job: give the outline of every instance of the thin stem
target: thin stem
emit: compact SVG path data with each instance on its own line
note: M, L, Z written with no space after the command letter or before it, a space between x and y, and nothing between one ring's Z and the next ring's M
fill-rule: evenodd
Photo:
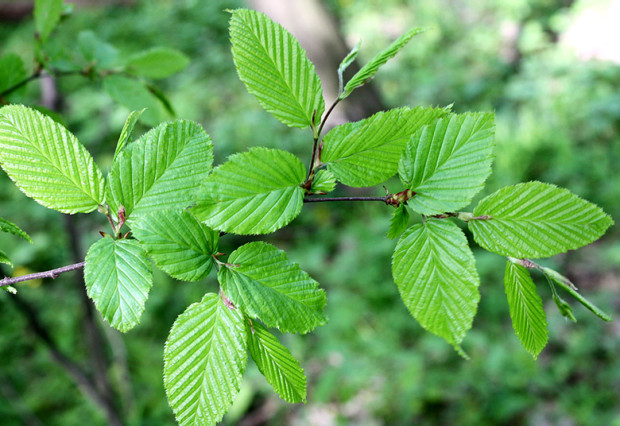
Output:
M323 119L321 123L318 132L319 137L331 113L341 100L342 99L338 98L336 100L331 106L328 110Z
M34 273L17 277L6 277L0 280L0 287L14 284L20 282L38 279L49 278L53 279L57 278L60 274L72 271L78 269L83 268L86 262L80 262L74 264L65 266L58 268L42 272Z
M308 168L308 172L306 180L308 181L312 175L314 171L315 167L314 166L315 160L317 156L318 138L319 137L315 137L314 140L311 159Z
M329 198L328 196L324 198L304 198L304 202L328 202L351 201L380 201L385 203L388 198L386 197L333 197Z

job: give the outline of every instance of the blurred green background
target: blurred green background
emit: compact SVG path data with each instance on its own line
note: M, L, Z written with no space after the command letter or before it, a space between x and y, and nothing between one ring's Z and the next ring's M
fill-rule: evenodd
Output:
M575 304L576 325L559 315L545 281L536 277L548 316L551 341L536 362L521 346L512 330L503 288L504 259L475 248L482 296L476 320L463 345L472 360L464 361L441 339L423 331L406 310L391 279L390 260L395 242L385 238L392 209L384 205L310 204L290 226L263 238L284 250L327 289L329 324L306 336L282 336L309 376L308 405L291 405L279 400L250 361L241 393L223 422L242 425L271 424L327 425L336 424L505 424L620 425L620 327L617 319L606 324ZM357 99L368 110L406 105L454 105L454 111L493 110L497 113L496 160L485 194L505 185L537 179L563 186L602 207L617 223L620 218L620 35L604 25L620 20L618 1L524 0L491 1L429 0L311 0L298 2L252 2L275 13L287 3L320 8L329 21L312 14L284 14L280 22L293 32L300 27L302 46L331 32L351 47L362 37L361 63L411 26L429 27L378 73L371 92ZM174 424L162 385L163 345L175 317L204 294L217 288L213 273L204 283L179 283L158 272L141 324L124 336L98 321L105 340L100 353L90 351L88 317L77 272L53 280L19 285L19 304L0 292L0 425L107 425L104 414L52 358L49 347L33 329L33 316L47 331L60 352L67 354L90 374L103 365L124 423L135 425ZM52 36L62 46L72 46L78 33L89 29L127 55L158 45L178 48L192 59L186 70L157 84L170 98L178 117L199 121L215 141L216 164L230 154L256 145L285 148L308 160L312 141L310 133L286 128L262 109L237 78L229 48L226 8L247 7L243 1L156 0L76 1L75 11ZM73 263L107 226L104 216L76 216L70 220L27 199L3 173L0 177L0 215L22 226L34 239L33 245L0 233L0 246L16 264L15 271L3 265L3 274L35 272ZM105 171L110 166L116 140L129 110L115 103L95 80L74 76L56 80L60 116ZM617 318L620 310L620 231L616 225L596 244L546 261L570 277L587 297ZM14 51L31 64L33 24L26 1L0 1L0 55ZM41 100L41 84L34 82L8 100L35 106ZM228 253L249 238L225 236L220 249ZM330 56L329 46L308 46L309 55ZM352 190L338 187L337 196ZM366 193L382 195L382 187Z

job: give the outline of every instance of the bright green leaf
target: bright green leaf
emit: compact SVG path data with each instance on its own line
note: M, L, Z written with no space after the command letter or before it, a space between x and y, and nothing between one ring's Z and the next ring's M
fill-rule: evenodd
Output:
M401 154L411 136L423 126L447 114L443 109L417 107L413 109L408 108L394 109L384 112L380 112L359 122L349 123L335 127L325 136L321 153L321 161L328 165L328 169L345 185L356 187L374 186L387 180L396 173Z
M302 128L319 124L325 108L320 80L313 65L308 59L305 52L294 37L285 29L261 13L244 9L233 10L230 22L230 32L233 57L239 76L249 92L256 96L260 104L280 121L289 126Z
M555 288L555 285L553 281L547 277L547 280L549 284L550 288L552 292L552 297L561 315L570 320L574 322L578 322L577 321L573 313L572 307L564 299L560 297Z
M344 73L347 68L354 62L357 57L358 53L361 46L361 39L358 42L341 62L339 65L338 70L339 88L338 92L339 96L343 94L344 90L343 84L344 78Z
M329 170L322 169L317 172L312 182L310 190L311 193L316 193L325 194L330 192L334 190L336 185L336 177Z
M175 49L163 47L156 47L134 55L126 62L127 70L131 73L140 76L153 79L159 79L168 77L184 69L190 62L189 58L181 52Z
M250 325L250 321L246 321L246 328L248 336L248 345L249 351L259 370L265 377L282 399L292 403L306 402L306 378L304 372L299 363L292 355L289 350L278 341L278 339L259 323L255 321Z
M142 243L157 266L175 278L187 281L195 281L205 278L213 266L213 255L217 253L219 233L208 228L199 222L185 210L165 210L146 215L138 219L132 226L132 231L135 237Z
M110 75L105 78L102 85L110 97L120 104L125 106L132 110L136 110L147 109L142 116L143 121L150 125L157 125L163 120L164 113L161 109L160 102L156 96L150 92L144 84L140 81L119 75Z
M290 223L302 210L304 191L300 186L305 180L305 167L298 158L286 151L256 147L246 152L230 156L227 162L214 169L213 173L206 179L198 194L198 201L192 212L195 216L213 229L240 234L253 234L270 233Z
M164 352L164 385L169 402L180 425L211 425L219 422L232 403L240 388L241 379L247 363L247 336L243 322L243 317L239 311L227 307L217 295L210 293L204 296L201 302L192 304L176 320L167 339Z
M113 164L109 174L107 201L115 213L121 203L125 208L127 217L133 219L141 215L167 209L184 209L195 201L195 191L210 173L213 159L213 150L210 138L199 124L183 120L179 120L169 123L164 123L144 135L140 139L126 147Z
M137 122L142 114L144 113L145 109L137 111L132 111L128 117L121 132L114 154L113 161L115 161L119 154L120 154L131 137L132 136L134 127Z
M348 82L339 98L343 99L350 95L353 90L365 84L374 77L380 67L397 54L409 41L412 37L424 31L422 28L413 28L398 38L385 49L379 53L369 62L360 69Z
M503 188L483 199L474 210L474 216L491 216L490 220L474 220L467 222L477 243L486 249L501 255L519 258L538 258L551 256L584 246L598 239L613 223L612 219L597 206L578 197L567 190L553 185L534 181Z
M128 331L139 323L152 283L151 267L145 251L136 240L123 239L115 240L109 237L105 237L94 243L88 250L85 261L84 277L88 294L103 317L113 327L123 332Z
M410 215L404 204L401 204L395 209L391 220L390 225L387 236L389 239L393 239L397 237L405 231L408 227Z
M42 41L46 41L49 36L58 23L60 19L63 9L63 0L35 0L34 11L35 28L38 36Z
M218 278L225 293L234 304L252 317L260 319L269 327L277 328L283 332L302 333L308 332L326 321L322 313L326 300L325 292L318 288L318 283L314 280L295 263L290 262L284 252L264 242L251 242L240 247L229 256L228 263L236 266L220 268Z
M46 207L65 213L86 213L94 210L104 200L104 181L101 172L88 152L68 130L48 117L34 110L18 105L12 105L0 109L0 163L7 174L24 193Z
M15 224L4 219L0 217L0 232L7 232L20 237L27 241L31 243L33 242L29 235L16 225Z
M12 88L26 79L26 71L22 58L16 54L10 53L0 57L0 93Z
M478 290L479 280L475 265L475 261L464 234L454 223L445 220L429 219L425 223L413 225L401 237L394 252L392 270L394 279L399 289L402 299L412 315L425 329L442 337L455 346L461 342L466 332L472 325L480 297Z
M504 281L507 298L514 330L524 348L536 359L541 351L546 345L548 340L548 336L546 316L541 299L537 292L536 287L530 276L529 271L525 267L512 262L508 261L506 267Z
M478 113L476 114L451 115L421 128L409 141L402 155L399 166L399 176L404 185L417 194L408 201L408 206L419 213L430 215L454 211L469 204L474 196L483 188L485 180L491 172L494 126L494 113Z

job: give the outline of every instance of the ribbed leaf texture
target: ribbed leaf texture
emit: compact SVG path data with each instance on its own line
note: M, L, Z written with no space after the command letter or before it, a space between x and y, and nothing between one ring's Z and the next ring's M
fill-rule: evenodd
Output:
M288 349L280 343L276 337L272 334L261 324L256 321L252 322L251 326L248 320L247 324L248 342L249 351L258 368L282 399L292 403L306 402L306 378L304 372L299 363L292 355Z
M29 235L15 224L0 217L0 231L10 233L19 237L31 243L33 242Z
M219 269L218 279L225 293L235 305L252 317L260 319L269 327L277 328L283 332L305 333L326 322L322 312L326 302L326 296L323 290L318 288L318 283L313 279L295 263L290 262L284 252L271 245L261 242L252 242L242 246L229 255L228 264L237 265Z
M542 300L538 294L534 283L527 268L509 261L506 266L504 281L513 327L518 338L525 349L536 359L547 343L548 339L547 322Z
M230 22L230 32L233 57L239 76L249 92L256 96L260 104L282 122L289 126L302 128L319 124L325 108L320 80L313 65L308 59L305 52L294 37L284 28L259 12L243 9L233 10Z
M25 194L46 207L68 214L80 212L85 213L92 211L104 201L104 180L100 170L89 153L68 130L48 117L32 109L17 105L11 105L0 109L0 163L7 174Z
M393 239L397 237L405 231L408 227L410 215L404 204L401 204L395 209L390 223L390 227L388 231L387 238Z
M407 205L417 212L428 215L454 211L469 204L474 196L483 188L485 180L491 172L494 126L494 113L478 113L477 114L451 115L421 128L408 142L399 164L399 177L406 187L416 192L416 196L409 200Z
M126 65L129 72L143 77L154 79L166 78L184 69L190 62L189 58L181 52L175 49L164 47L155 47L134 55L128 60Z
M119 154L124 150L125 146L129 141L132 136L135 125L145 110L143 109L138 111L132 111L126 120L118 140L113 159L114 162Z
M477 243L486 249L501 255L519 258L535 258L548 257L587 245L601 237L613 223L612 219L597 206L576 196L569 191L550 184L533 181L503 188L483 199L474 210L474 216L491 216L490 220L474 220L467 222Z
M214 425L222 419L240 388L241 379L247 363L247 337L243 322L243 317L239 311L227 307L218 295L210 293L204 296L200 303L191 304L176 320L165 345L164 356L164 385L169 402L180 425Z
M145 251L136 240L114 240L108 236L94 243L88 250L85 261L84 277L88 294L103 317L113 327L123 332L128 331L139 323L152 283L152 277L151 266Z
M113 164L108 177L107 200L112 210L116 212L121 203L125 208L127 217L133 219L141 215L164 209L184 209L195 201L195 191L210 173L213 159L212 142L201 126L190 121L179 120L169 123L165 123L150 131L135 142L128 145Z
M157 266L175 278L187 281L195 281L205 278L211 270L213 265L213 255L217 252L219 237L219 232L214 231L199 222L185 210L165 210L140 217L132 226L132 231L135 237L142 243Z
M345 185L356 187L374 186L387 180L396 173L401 154L411 136L423 126L430 123L446 114L446 110L441 109L419 107L414 109L404 108L380 112L366 119L357 122L344 124L336 127L326 134L321 152L321 162L328 164L328 169Z
M355 89L365 84L374 77L380 67L397 54L409 41L412 37L423 32L423 28L413 28L398 38L385 49L379 53L369 62L360 69L349 81L345 86L343 93L340 95L340 99L344 99Z
M334 190L336 185L336 177L329 171L324 169L318 171L315 176L310 189L310 192L315 193L320 193L325 194L330 192Z
M475 261L464 234L455 224L446 220L429 219L423 224L413 225L402 235L394 251L392 269L394 279L399 289L402 299L412 315L425 329L442 337L455 346L461 342L467 330L471 328L480 297L478 290L479 280L475 266Z
M270 233L290 223L302 211L304 191L300 186L305 179L305 167L298 158L286 151L256 147L246 152L230 156L227 162L217 167L203 184L198 194L198 200L191 213L214 229L239 234L257 234Z

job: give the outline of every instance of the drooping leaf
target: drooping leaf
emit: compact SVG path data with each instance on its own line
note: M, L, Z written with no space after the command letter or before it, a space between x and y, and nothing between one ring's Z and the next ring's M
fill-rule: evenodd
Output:
M121 132L115 151L113 159L113 163L120 154L131 137L132 136L134 127L137 122L142 114L144 113L145 109L137 111L132 111L128 117Z
M120 64L120 57L118 49L112 45L101 39L93 32L89 30L79 32L77 39L77 44L82 55L88 64L88 65L100 70L106 70L114 68Z
M474 114L451 115L421 128L408 142L399 163L399 176L404 185L417 194L408 201L408 206L419 213L430 215L453 211L468 205L476 194L483 188L484 182L491 172L494 125L494 113L478 113Z
M536 359L546 345L548 340L548 336L546 316L541 299L537 292L536 287L530 276L529 271L525 267L512 262L508 261L506 267L504 280L505 288L513 326L516 334L524 348Z
M279 342L277 338L258 322L252 322L246 321L246 328L248 336L248 345L249 351L259 370L265 377L282 399L292 403L306 402L306 378L304 372L299 363L292 355L288 349Z
M199 222L185 210L162 210L139 218L132 226L132 231L135 237L142 243L157 266L175 278L187 281L195 281L205 278L213 266L213 255L217 253L219 233L210 229Z
M409 41L412 37L424 31L422 28L413 28L398 38L385 49L379 53L369 62L360 69L348 82L339 98L343 99L350 95L353 90L367 83L377 73L378 69L399 52Z
M284 252L264 242L251 242L240 247L229 256L228 263L236 266L221 268L217 277L224 291L231 301L250 316L261 320L269 327L277 328L283 332L305 333L326 322L322 312L327 300L324 291L318 288L318 283L314 280L295 263L290 262Z
M46 41L53 30L59 22L63 9L63 0L35 0L34 11L35 28L38 36L42 41Z
M192 208L192 214L212 228L238 234L253 234L270 233L290 223L302 210L304 191L300 186L305 180L305 167L298 158L286 151L256 147L246 152L230 156L227 162L217 167L204 183L198 194L196 206Z
M145 251L136 240L123 239L115 240L109 237L105 237L94 243L88 250L85 261L84 277L88 294L103 317L113 327L123 332L128 331L139 323L152 283L151 267Z
M244 9L233 10L230 22L230 32L233 57L239 76L249 92L256 96L260 104L280 121L289 126L302 128L319 124L325 108L320 80L313 65L308 59L305 52L294 37L285 29L261 13Z
M0 163L7 174L24 193L46 207L65 213L90 212L104 201L104 181L101 172L88 152L67 129L37 111L18 105L11 105L0 109Z
M183 120L165 123L148 132L135 142L127 146L113 164L108 177L107 201L115 213L121 203L125 208L127 218L134 219L141 215L167 209L182 209L192 204L195 198L194 192L210 173L213 159L213 151L211 139L199 124Z
M408 228L409 220L409 214L404 204L401 204L395 209L391 220L390 225L387 236L389 239L393 239L397 237L401 234Z
M338 126L327 133L323 141L323 148L321 152L321 162L328 164L328 169L345 185L356 187L374 186L387 180L396 173L401 154L411 136L420 128L447 114L444 110L436 108L402 108L381 112L361 121Z
M161 109L159 101L156 96L151 93L143 83L137 80L119 75L110 75L105 78L103 82L103 87L113 100L127 107L132 110L137 110L146 109L142 117L143 121L150 125L156 125L160 123L164 117L164 113Z
M338 94L339 96L343 94L344 90L344 73L347 68L354 62L357 57L359 50L361 46L361 39L358 42L341 62L338 68L339 87Z
M488 250L503 255L518 258L538 258L551 256L587 245L599 238L613 223L612 219L597 206L576 196L569 191L550 184L533 181L503 188L483 199L474 210L474 216L491 216L489 220L474 220L467 222L477 243Z
M464 234L454 223L445 220L429 219L423 224L413 225L402 235L394 251L392 269L394 279L399 289L402 299L412 315L425 329L442 337L457 347L464 337L466 332L472 325L480 297L478 292L479 280L475 265L475 261Z
M17 236L31 243L33 242L29 235L16 225L13 223L2 218L0 218L0 232L7 232Z
M322 169L317 172L311 185L310 192L315 193L325 194L330 192L334 190L336 185L336 178L329 170Z
M20 56L14 53L8 53L0 58L0 93L4 92L5 90L13 88L27 78L26 71L23 61Z
M164 385L169 403L180 425L213 425L220 421L232 403L240 388L241 379L247 363L247 337L243 322L243 317L239 311L228 308L216 294L209 293L204 296L200 303L191 304L176 320L167 339L164 352Z
M560 297L555 288L555 285L553 281L547 277L547 280L549 284L550 288L552 292L552 297L561 315L570 320L574 322L578 322L577 321L573 313L572 307L564 299Z
M175 49L164 47L155 47L148 50L133 55L126 63L127 69L130 73L140 76L153 79L159 79L168 77L186 68L190 61L186 55Z
M8 265L12 267L14 265L4 251L0 250L0 263L3 263Z

